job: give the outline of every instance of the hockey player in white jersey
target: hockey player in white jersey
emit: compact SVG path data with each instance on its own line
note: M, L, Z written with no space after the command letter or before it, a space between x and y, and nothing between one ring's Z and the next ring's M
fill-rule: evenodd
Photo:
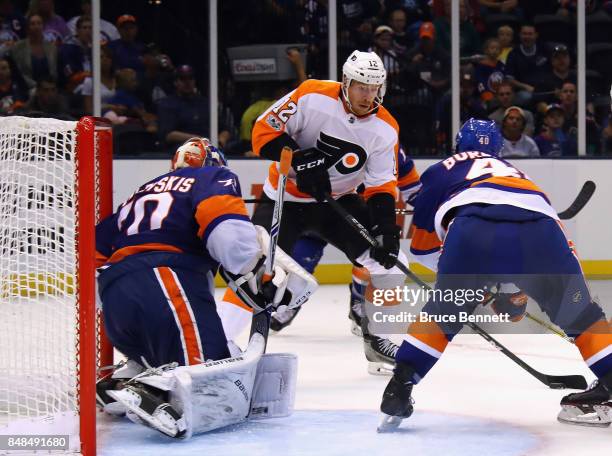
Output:
M292 165L287 184L283 216L279 237L279 245L287 252L291 252L297 240L306 233L311 233L340 249L354 265L368 268L370 289L385 289L404 284L404 276L395 264L398 259L406 265L407 259L399 248L400 229L395 222L395 200L397 189L398 124L393 117L382 105L386 83L386 72L380 59L375 53L354 51L343 65L343 82L316 80L308 80L274 104L260 116L254 126L252 137L253 152L272 161L264 188L264 200L274 200L279 176L278 163L283 146L294 150ZM374 249L360 236L347 227L346 221L324 202L329 195L362 224L379 242ZM368 341L377 353L387 361L392 361L397 347L385 338L369 334ZM255 210L253 223L269 228L273 204L260 204ZM229 291L223 301L238 303ZM356 192L356 187L364 185L363 199Z

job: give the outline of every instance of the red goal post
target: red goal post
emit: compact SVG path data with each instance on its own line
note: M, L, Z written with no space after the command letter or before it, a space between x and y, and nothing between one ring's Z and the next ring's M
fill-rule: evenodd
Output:
M99 311L96 307L95 266L95 224L112 211L112 132L109 124L100 119L85 117L77 122L14 116L0 118L0 435L68 435L69 445L64 449L67 454L96 455L96 418L95 387L97 367L112 364L112 348L105 338Z

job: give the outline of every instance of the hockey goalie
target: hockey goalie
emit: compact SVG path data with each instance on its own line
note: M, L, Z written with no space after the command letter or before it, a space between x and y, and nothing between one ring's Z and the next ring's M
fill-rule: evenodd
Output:
M317 287L315 279L283 252L277 248L273 281L264 285L262 278L269 238L265 230L252 224L242 199L238 178L227 166L222 153L205 138L194 138L179 147L172 162L171 171L144 184L111 216L99 223L96 232L96 245L99 268L98 283L106 330L112 344L129 359L97 383L98 404L107 412L117 415L126 414L131 420L151 427L170 437L184 438L249 419L288 416L292 411L295 393L297 358L291 354L265 354L266 336L254 331L244 352L227 342L213 296L213 275L218 270L244 301L259 309L297 308L303 304Z

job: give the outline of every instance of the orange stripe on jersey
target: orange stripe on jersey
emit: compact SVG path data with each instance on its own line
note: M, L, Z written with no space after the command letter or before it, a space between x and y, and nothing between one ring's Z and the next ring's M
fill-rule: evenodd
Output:
M361 267L353 266L352 271L352 276L355 281L362 285L367 285L370 281L370 274L368 269L364 267Z
M248 218L248 213L244 201L239 197L232 195L217 195L208 198L200 202L196 211L195 217L200 227L198 231L198 236L202 237L208 225L220 216L232 214L247 216Z
M533 191L545 194L538 186L529 180L515 177L491 177L471 184L471 187L475 187L481 184L486 183L491 183L503 186L514 188L524 189Z
M312 196L308 194L299 191L295 182L291 179L287 179L286 184L286 192L295 197L304 198L312 198ZM269 179L271 184L275 190L278 189L279 176L279 172L276 166L276 161L270 165L269 170Z
M265 112L255 123L252 132L252 149L256 155L260 155L261 148L266 144L274 139L284 133L285 129L284 123L276 113L282 113L284 106L288 106L290 102L297 104L300 98L306 95L314 93L336 99L340 97L340 89L341 85L340 82L316 80L312 79L303 82L286 101L284 105Z
M408 334L409 334L425 344L441 353L443 352L448 344L448 339L436 322L421 321L413 322L408 329Z
M152 251L167 251L179 253L182 253L182 250L177 247L170 245L158 243L148 243L144 244L124 247L114 252L113 254L108 260L109 263L114 263L119 261L123 259L128 256L140 253Z
M391 115L387 109L380 105L376 113L376 117L384 121L390 125L392 127L399 133L399 126L395 118Z
M575 339L575 344L579 349L584 360L587 360L612 344L612 323L602 319L596 322Z
M96 249L95 256L95 263L96 267L99 267L106 263L108 259L108 257L107 257L98 251Z
M413 184L418 182L420 177L416 169L416 167L413 167L409 173L405 175L400 177L397 184L400 187L402 187Z
M428 251L436 248L441 247L442 243L438 237L436 231L430 232L424 229L415 227L412 235L411 248L422 251Z
M204 358L194 316L189 302L182 292L170 268L166 267L155 268L165 290L164 291L177 321L185 353L184 354L186 365L192 365L202 363Z
M222 301L235 305L252 313L252 308L243 302L233 290L229 288L227 288L222 299Z
M376 194L385 193L391 194L395 199L397 195L397 181L391 181L379 186L367 187L363 193L363 198L367 201L371 197Z

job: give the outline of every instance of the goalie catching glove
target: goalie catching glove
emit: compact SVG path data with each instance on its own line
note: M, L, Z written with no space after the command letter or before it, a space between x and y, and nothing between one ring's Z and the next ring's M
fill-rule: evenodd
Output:
M262 253L254 267L250 267L238 274L234 274L221 267L219 272L232 290L248 305L254 309L263 309L269 307L278 311L297 308L306 302L311 294L318 288L318 284L314 277L305 270L279 247L275 250L274 277L270 282L263 283L263 276L265 268L265 257L262 252L267 252L270 240L269 235L263 227L255 225Z

